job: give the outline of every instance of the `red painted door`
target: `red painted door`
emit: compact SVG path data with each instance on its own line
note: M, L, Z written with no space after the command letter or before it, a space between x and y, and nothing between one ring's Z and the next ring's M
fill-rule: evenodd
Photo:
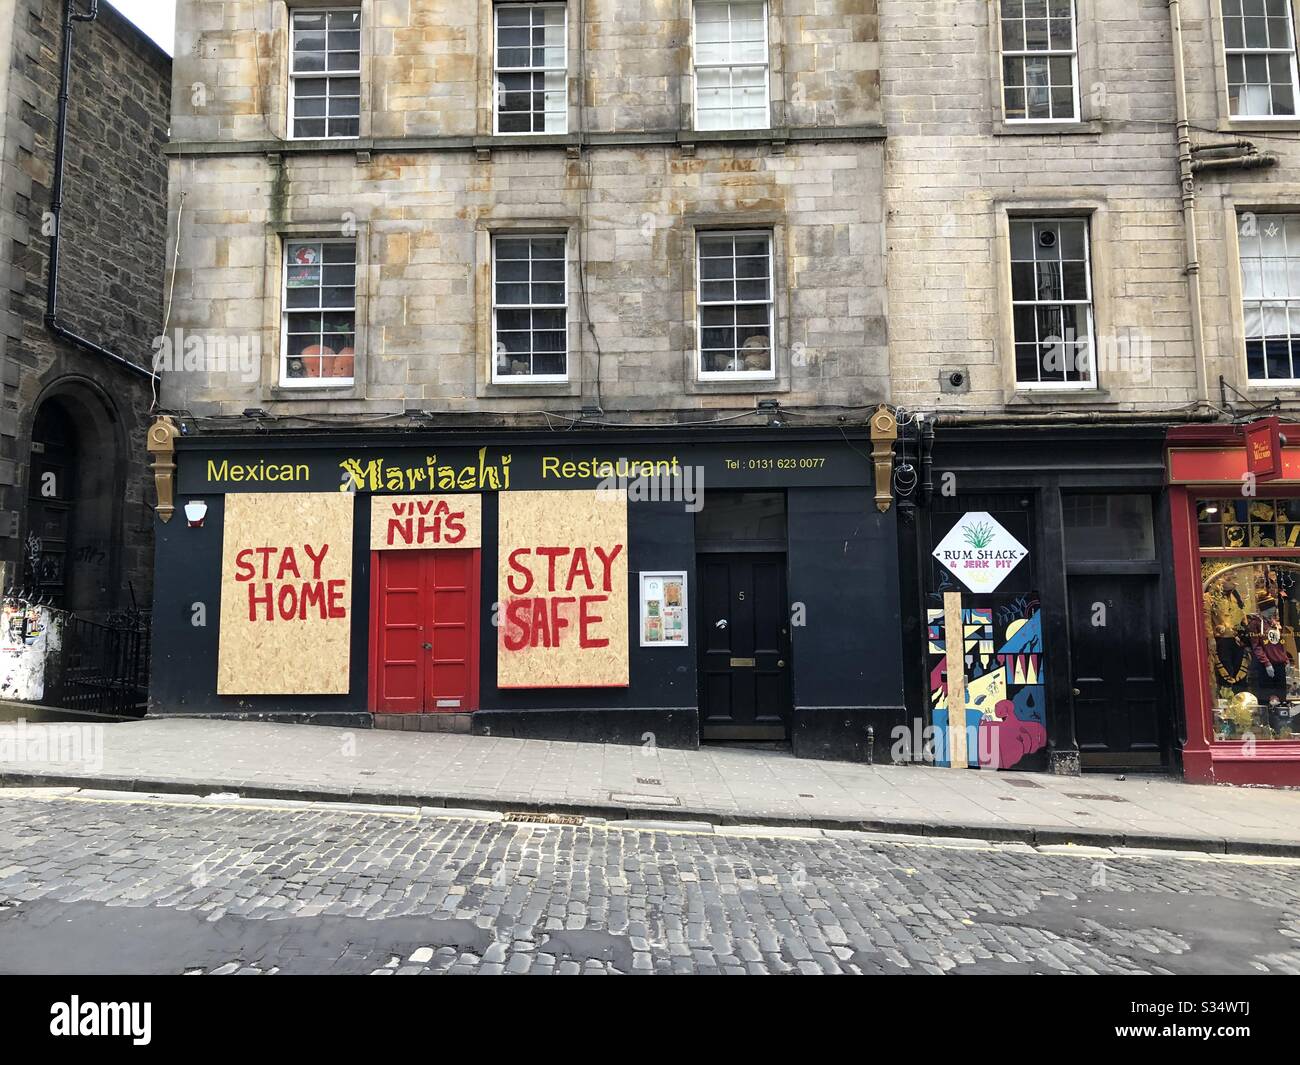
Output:
M371 707L378 713L472 712L478 705L478 602L479 552L475 550L377 552L373 557L372 599L374 615L371 662Z

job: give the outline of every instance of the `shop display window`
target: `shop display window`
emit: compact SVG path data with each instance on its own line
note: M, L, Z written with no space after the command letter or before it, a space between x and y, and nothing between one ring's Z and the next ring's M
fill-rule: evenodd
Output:
M1261 548L1300 549L1300 499L1246 498L1200 500L1197 505L1199 542L1202 549L1247 550Z
M1300 630L1300 560L1230 557L1202 559L1203 610L1207 640L1215 740L1300 740L1300 674L1298 666L1297 634ZM1249 521L1235 527L1250 530L1256 527ZM1298 515L1300 505L1287 501ZM1269 528L1269 522L1259 521L1260 529Z

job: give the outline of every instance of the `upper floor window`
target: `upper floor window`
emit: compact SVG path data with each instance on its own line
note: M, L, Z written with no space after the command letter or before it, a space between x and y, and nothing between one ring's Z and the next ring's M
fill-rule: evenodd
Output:
M697 130L762 129L770 125L768 88L769 66L767 23L767 6L765 0L696 0L694 7L694 65L696 100L696 126Z
M1001 0L1000 10L1003 77L1004 113L1007 121L1076 121L1079 115L1077 84L1077 39L1074 0Z
M567 318L566 239L563 234L520 235L502 234L493 239L493 294L494 380L560 382L567 380L568 322Z
M761 232L703 232L698 235L698 323L701 378L774 377L773 340L772 234Z
M1294 117L1297 113L1297 66L1291 0L1222 0L1223 23L1230 115L1234 117Z
M567 132L567 9L563 3L499 4L495 7L496 30L495 60L496 74L496 132L503 134L562 133Z
M1238 225L1242 281L1244 335L1249 380L1261 382L1284 381L1290 383L1300 382L1300 215L1242 213Z
M356 288L356 241L291 241L286 243L284 275L281 384L287 386L337 386L353 384L355 368Z
M1010 220L1011 265L1016 384L1021 389L1096 387L1096 375L1088 222L1081 218L1020 218Z
M291 13L292 53L290 72L290 129L292 138L356 138L360 132L360 9L298 10Z

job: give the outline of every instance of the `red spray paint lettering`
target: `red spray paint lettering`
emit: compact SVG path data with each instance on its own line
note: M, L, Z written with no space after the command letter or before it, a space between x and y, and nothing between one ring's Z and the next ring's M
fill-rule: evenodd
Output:
M606 618L599 608L609 602L613 587L613 566L625 547L620 543L611 547L554 547L518 548L508 555L507 586L512 596L504 605L503 642L506 649L513 652L536 647L557 648L574 638L581 649L603 648L609 645L609 640L596 634Z
M330 549L328 544L317 547L306 543L301 548L301 555L293 546L247 548L236 553L236 583L246 584L248 589L248 615L250 622L266 622L317 619L322 620L345 618L346 614L347 579L323 580L323 565Z
M386 544L394 547L399 541L407 545L443 544L452 545L461 543L467 536L466 515L465 510L453 511L446 501L423 500L409 503L389 504L393 513L388 519L386 530Z

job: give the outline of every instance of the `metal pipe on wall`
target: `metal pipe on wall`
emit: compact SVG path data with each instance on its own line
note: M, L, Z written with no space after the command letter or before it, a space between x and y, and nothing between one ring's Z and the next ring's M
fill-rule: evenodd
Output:
M1191 319L1193 354L1198 406L1208 405L1209 399L1205 352L1203 304L1199 272L1193 157L1187 97L1183 31L1180 0L1168 0L1174 68L1174 81L1176 108L1176 126L1179 160L1179 172L1186 247L1186 271Z

